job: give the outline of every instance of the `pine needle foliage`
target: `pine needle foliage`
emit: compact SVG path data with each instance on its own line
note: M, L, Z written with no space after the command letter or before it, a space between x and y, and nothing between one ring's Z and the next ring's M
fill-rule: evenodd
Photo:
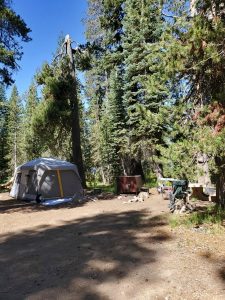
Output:
M29 35L30 31L23 19L10 7L11 1L7 0L0 0L0 21L1 25L0 30L0 82L8 85L13 83L12 74L13 71L18 69L17 61L21 59L23 53L22 51L21 42L29 42L31 39Z

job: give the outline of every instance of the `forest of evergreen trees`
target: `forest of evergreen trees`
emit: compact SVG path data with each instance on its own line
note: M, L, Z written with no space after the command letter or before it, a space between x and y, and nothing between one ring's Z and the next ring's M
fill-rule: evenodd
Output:
M52 156L73 161L73 137L72 133L74 108L73 95L79 103L82 153L86 180L92 182L94 172L100 182L113 183L116 176L123 174L131 175L140 174L146 179L159 176L185 178L191 181L197 181L203 171L199 165L204 164L207 168L211 182L217 185L220 204L225 205L225 7L223 1L186 0L88 0L88 9L85 20L87 43L78 47L74 53L76 73L82 72L85 76L85 82L74 81L68 69L69 59L65 56L59 55L62 43L60 41L52 61L43 65L37 74L31 74L31 84L25 95L19 95L15 82L11 95L7 100L5 90L7 82L2 78L0 89L0 181L3 182L12 175L16 166L28 160L42 156ZM36 92L41 88L42 93Z

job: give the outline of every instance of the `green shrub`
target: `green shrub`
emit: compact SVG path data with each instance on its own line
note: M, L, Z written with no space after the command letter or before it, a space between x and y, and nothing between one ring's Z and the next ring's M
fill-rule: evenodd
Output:
M225 219L225 210L220 207L213 205L214 206L207 207L206 210L202 211L197 211L192 213L188 215L175 215L171 216L170 221L170 226L172 227L176 227L181 225L190 226L194 226L206 224L210 224L223 225L223 223Z
M150 173L147 175L145 175L145 181L144 185L150 188L157 187L157 179L155 175L156 174Z

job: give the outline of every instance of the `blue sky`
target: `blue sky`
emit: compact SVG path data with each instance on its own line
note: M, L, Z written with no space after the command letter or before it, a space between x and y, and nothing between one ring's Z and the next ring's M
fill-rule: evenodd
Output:
M15 73L13 77L14 79L20 94L24 93L28 88L36 71L41 68L42 64L46 61L50 62L56 49L58 38L60 34L70 34L72 39L79 43L85 42L85 37L84 33L85 29L82 20L85 16L87 5L87 0L13 0L12 7L16 13L20 15L27 25L32 31L30 35L32 37L32 41L28 43L23 43L23 52L24 52L22 60L18 62L20 66L20 70ZM7 91L8 96L11 92L11 88L10 87Z

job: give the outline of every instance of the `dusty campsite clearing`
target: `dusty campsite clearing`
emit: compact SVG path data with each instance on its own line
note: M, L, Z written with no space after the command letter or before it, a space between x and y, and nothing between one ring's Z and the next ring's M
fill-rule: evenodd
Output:
M0 216L1 220L0 231L0 268L1 272L0 291L0 299L153 299L225 299L225 249L224 234L212 234L200 228L180 228L172 229L168 223L168 201L162 199L153 189L150 198L142 202L128 202L130 196L120 198L113 196L78 204L68 204L63 206L46 208L39 205L33 205L14 200L5 193L0 194Z

